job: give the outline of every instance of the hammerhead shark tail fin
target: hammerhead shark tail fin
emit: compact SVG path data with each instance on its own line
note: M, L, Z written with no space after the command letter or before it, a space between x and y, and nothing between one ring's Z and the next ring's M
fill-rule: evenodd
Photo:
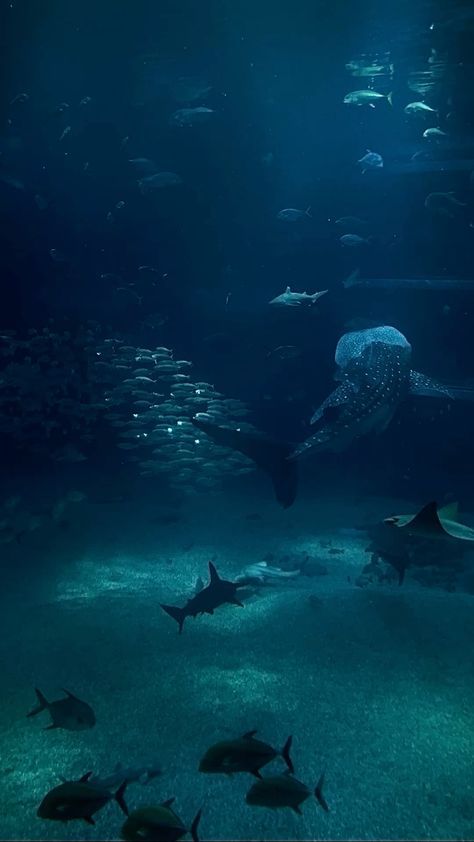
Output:
M269 475L272 481L277 501L285 508L291 507L296 497L298 480L298 470L296 462L287 459L292 451L290 444L273 439L261 433L244 431L237 428L223 427L213 423L193 417L192 422L198 429L205 433L214 441L219 444L238 451L252 460L255 464Z
M170 616L178 622L179 628L179 634L181 634L183 627L184 622L186 615L184 609L177 607L160 604L163 610Z

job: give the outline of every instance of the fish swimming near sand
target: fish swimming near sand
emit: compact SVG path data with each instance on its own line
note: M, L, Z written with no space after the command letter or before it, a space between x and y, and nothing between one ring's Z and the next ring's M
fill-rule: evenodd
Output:
M246 802L251 805L268 807L273 809L285 807L289 807L300 816L301 812L300 805L313 794L324 811L329 813L329 807L323 795L324 771L320 777L313 792L302 782L288 774L266 777L255 782L250 789L246 796Z
M235 581L243 585L260 584L267 584L273 582L278 582L296 578L300 575L300 570L290 570L286 571L270 565L265 561L261 561L246 567L243 572L237 576Z
M311 422L316 430L309 438L296 445L273 440L259 433L248 433L236 428L224 427L194 418L192 423L212 438L215 442L239 451L249 457L271 477L278 502L284 507L291 506L296 497L298 478L296 463L298 459L324 451L340 452L349 446L354 439L372 432L382 433L390 423L400 403L411 394L435 397L450 398L455 397L448 387L411 369L411 345L401 332L390 326L380 326L344 334L338 342L335 358L337 368L335 378L339 384L314 413Z
M239 772L248 772L261 779L260 770L278 756L283 758L290 773L294 773L294 769L290 754L292 739L290 735L282 749L278 751L270 745L255 738L256 730L245 733L242 737L232 740L222 741L211 746L206 752L200 762L199 771L206 773L223 773L229 775Z
M180 818L171 807L175 799L171 798L157 806L148 806L140 807L131 813L124 824L121 831L121 838L129 842L137 842L141 840L145 842L152 842L156 840L163 840L163 842L176 842L189 832L194 842L199 842L198 831L202 810L198 811L189 829L185 826Z
M183 628L184 622L187 617L195 617L204 613L212 615L215 609L226 603L235 605L240 607L244 607L242 602L238 600L236 593L241 584L222 579L219 576L213 563L209 560L209 567L210 581L208 585L196 593L191 597L183 608L161 604L161 606L166 613L178 622L180 635Z
M64 782L50 790L43 799L37 811L37 817L64 822L80 818L89 824L94 825L93 815L103 808L107 803L113 800L117 802L124 814L128 816L128 809L123 797L127 785L125 781L114 794L106 789L101 789L88 783L92 772L88 772L78 781L70 781Z
M46 698L40 690L35 690L38 701L38 705L27 714L28 718L34 716L45 710L49 712L52 720L51 724L44 729L49 730L60 728L72 731L77 731L91 728L96 724L96 720L94 712L90 706L67 690L63 690L66 694L66 698L50 702Z
M129 783L137 782L143 784L148 784L149 782L162 774L161 767L157 764L152 764L141 766L135 766L124 767L121 763L117 763L113 772L108 775L100 776L93 776L88 779L88 784L104 789L112 789L124 782Z

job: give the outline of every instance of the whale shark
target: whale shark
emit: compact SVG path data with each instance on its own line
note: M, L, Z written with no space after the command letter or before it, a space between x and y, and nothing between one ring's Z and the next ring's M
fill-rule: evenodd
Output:
M413 395L454 399L458 397L473 398L472 394L455 390L411 368L412 347L404 335L394 327L385 325L347 333L340 338L335 353L337 386L313 414L310 422L315 431L302 442L294 444L276 441L259 432L244 432L238 427L223 426L196 418L191 419L194 425L216 442L243 453L271 477L277 501L285 508L291 506L296 498L298 481L297 464L299 460L323 451L339 452L347 448L355 439L373 432L382 433L391 422L401 402Z

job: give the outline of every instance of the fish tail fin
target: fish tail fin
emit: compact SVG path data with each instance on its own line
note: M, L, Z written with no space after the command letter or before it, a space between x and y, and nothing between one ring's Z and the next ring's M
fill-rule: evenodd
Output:
M114 797L124 814L128 817L129 815L129 811L126 803L124 798L124 794L127 787L127 783L126 779L120 786L114 795Z
M311 210L312 210L311 206L308 206L305 211L305 213L308 217L312 219L313 218L312 215Z
M391 107L392 105L393 107L393 100L392 102L393 92L390 92L387 97L387 100Z
M292 735L290 735L287 740L282 750L281 755L284 759L290 773L294 775L294 768L292 760L290 756L290 751L292 743Z
M217 443L238 451L250 459L271 477L277 501L285 508L292 505L296 497L298 478L297 468L295 463L289 459L292 449L288 443L278 441L260 433L252 431L243 431L237 428L223 427L194 417L190 419L194 425Z
M329 807L324 797L322 792L323 788L325 775L325 771L323 771L321 775L315 788L314 793L316 799L322 808L325 812L329 812Z
M194 842L199 842L199 838L197 832L202 812L202 807L196 815L193 821L190 829L190 833Z
M183 608L161 604L160 604L163 610L177 622L179 626L179 633L181 634L183 627L184 621L186 616L185 611Z
M35 687L35 691L38 701L38 705L33 708L27 715L29 717L34 716L38 714L44 710L48 709L49 703L45 697L39 689Z

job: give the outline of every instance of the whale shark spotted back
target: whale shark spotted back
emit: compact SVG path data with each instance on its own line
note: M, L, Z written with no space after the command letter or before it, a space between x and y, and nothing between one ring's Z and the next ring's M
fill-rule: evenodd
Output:
M345 449L354 439L372 432L381 433L391 421L399 405L409 394L453 399L474 400L474 390L453 389L411 369L411 345L400 331L390 326L380 326L344 334L339 340L335 354L337 387L323 402L312 416L313 435L294 447L255 431L249 432L192 418L192 423L217 443L239 451L248 457L268 474L272 481L277 501L285 508L290 507L296 498L298 479L297 464L300 458L322 451L339 451Z
M403 335L393 327L384 326L345 334L338 342L335 357L337 368L335 379L341 383L317 409L310 422L315 426L314 434L297 446L291 455L292 459L310 455L315 452L325 450L339 451L346 448L353 439L372 431L381 432L388 426L399 404L408 394L410 387L411 346Z

